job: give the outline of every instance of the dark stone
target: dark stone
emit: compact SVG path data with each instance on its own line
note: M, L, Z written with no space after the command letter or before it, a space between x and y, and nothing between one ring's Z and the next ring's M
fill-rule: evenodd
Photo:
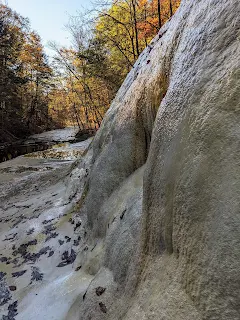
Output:
M101 302L99 303L100 309L103 313L107 313L107 309L105 304Z
M107 289L100 286L96 288L96 294L97 296L101 296L106 290Z
M53 256L54 252L55 251L50 251L48 257L49 257Z
M82 267L83 266L78 266L75 270L76 272L80 270Z
M12 291L16 291L17 289L17 287L15 286L9 286L9 290Z
M64 244L64 241L60 239L59 241L58 239L58 241L60 245L60 246Z

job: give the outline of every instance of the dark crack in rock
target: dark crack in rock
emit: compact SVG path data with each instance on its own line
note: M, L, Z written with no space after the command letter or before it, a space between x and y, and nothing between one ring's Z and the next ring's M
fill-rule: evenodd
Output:
M27 272L27 270L23 270L21 271L20 271L12 273L12 277L14 278L18 277L17 278L22 276L23 275Z
M13 234L10 234L8 239L7 237L2 241L8 241L15 240L15 239L17 235L17 233Z
M91 250L91 252L93 252L97 245L96 243Z
M49 220L45 220L41 223L45 225L55 220L55 218Z
M125 209L120 216L121 221L123 219L125 214L127 210Z

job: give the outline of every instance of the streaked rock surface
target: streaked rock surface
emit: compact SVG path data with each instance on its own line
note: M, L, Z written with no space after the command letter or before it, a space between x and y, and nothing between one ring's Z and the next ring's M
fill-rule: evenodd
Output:
M58 319L68 312L70 305L74 302L76 295L84 291L92 277L78 269L79 265L76 265L76 259L79 247L85 246L85 229L80 218L73 219L72 214L78 205L76 201L83 191L83 185L88 173L89 162L91 157L90 151L84 160L67 161L63 158L59 160L49 159L27 158L22 156L10 161L0 164L0 210L1 214L0 223L0 236L1 242L0 259L1 263L0 272L0 302L1 306L0 317L4 319ZM71 145L72 150L84 152L89 145L90 141Z

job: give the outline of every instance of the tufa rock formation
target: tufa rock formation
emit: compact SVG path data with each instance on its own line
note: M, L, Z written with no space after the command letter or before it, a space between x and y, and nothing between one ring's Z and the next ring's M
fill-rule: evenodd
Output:
M240 320L240 226L239 199L240 181L239 177L240 99L240 2L236 0L224 1L184 0L176 14L162 29L146 50L142 54L125 81L104 120L102 126L93 143L93 157L87 191L80 215L86 215L92 239L103 242L104 253L88 261L94 277L87 291L84 301L77 299L66 319L130 319L150 319L179 320L183 319ZM101 297L96 296L94 289L102 285L106 290ZM101 302L106 306L105 313L99 306Z

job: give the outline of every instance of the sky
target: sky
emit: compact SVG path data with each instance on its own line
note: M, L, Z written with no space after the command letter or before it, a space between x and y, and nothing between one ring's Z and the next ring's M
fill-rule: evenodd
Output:
M77 11L81 11L85 8L90 7L92 1L88 0L5 0L9 7L21 14L21 15L30 19L31 27L34 30L41 36L42 40L45 50L48 55L52 55L54 53L48 48L47 43L50 41L55 41L60 44L68 46L71 44L70 37L65 27L68 22L70 15L76 15Z

